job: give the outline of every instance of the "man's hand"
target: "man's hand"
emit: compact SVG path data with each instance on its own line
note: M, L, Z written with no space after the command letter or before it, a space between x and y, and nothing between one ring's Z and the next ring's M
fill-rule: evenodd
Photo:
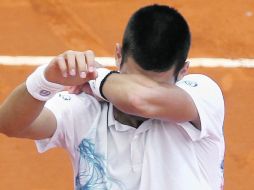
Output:
M52 112L45 108L44 107L45 102L32 96L28 89L27 83L23 83L14 90L0 106L0 132L8 136L33 139L42 139L51 137L55 132L57 125L56 119ZM92 51L80 52L68 51L54 58L47 67L45 71L43 70L46 80L66 86L72 86L85 84L88 81L97 78L95 67L94 53ZM31 89L36 89L41 87L40 85L42 81L40 74L35 76L35 72L29 76L33 76L34 83L30 80L32 87L36 87ZM37 81L35 77L39 77Z
M99 64L95 62L95 57L93 51L89 50L84 52L80 52L69 50L59 55L52 60L46 69L45 73L45 77L48 81L66 86L75 86L83 84L90 80L94 79L98 76L97 75L95 67Z

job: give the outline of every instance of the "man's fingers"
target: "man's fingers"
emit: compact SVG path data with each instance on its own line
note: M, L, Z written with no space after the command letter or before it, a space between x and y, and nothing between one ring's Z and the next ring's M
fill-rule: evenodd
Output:
M86 78L87 74L86 75L87 70L87 66L85 56L83 52L78 52L76 55L77 64L79 72L80 77L82 78Z
M68 50L65 54L65 57L67 61L69 72L69 73L71 76L75 76L76 74L76 66L75 55L74 51L69 50L69 52Z
M95 62L94 64L95 60L95 56L93 51L89 50L85 52L85 55L88 68L88 72L94 72L95 68Z
M97 76L96 68L103 67L99 63L95 61L95 57L93 51L89 50L85 52L80 52L69 50L55 58L55 61L58 65L60 70L63 77L68 77L68 75L74 77L79 77L83 79L90 80L95 79Z
M67 66L65 60L63 56L58 56L56 59L57 63L62 74L62 76L66 78L68 75L67 70Z

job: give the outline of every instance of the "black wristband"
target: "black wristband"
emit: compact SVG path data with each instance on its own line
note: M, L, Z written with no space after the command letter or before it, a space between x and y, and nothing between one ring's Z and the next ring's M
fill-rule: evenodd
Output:
M111 74L115 73L119 74L119 72L117 71L110 71L104 78L101 82L99 89L101 95L106 101L107 99L104 95L102 89L104 84L106 80Z

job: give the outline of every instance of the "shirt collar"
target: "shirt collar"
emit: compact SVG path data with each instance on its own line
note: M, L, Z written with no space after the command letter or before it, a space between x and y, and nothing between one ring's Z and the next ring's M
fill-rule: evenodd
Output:
M114 126L117 131L124 131L135 130L137 134L138 133L142 133L148 130L152 127L153 123L156 120L151 119L144 121L137 129L127 125L122 124L119 122L115 120L113 113L113 104L111 103L109 103L108 118L108 126L110 127Z
M109 107L107 115L108 115L108 126L110 126L115 125L115 121L113 113L113 107L112 103L109 103Z

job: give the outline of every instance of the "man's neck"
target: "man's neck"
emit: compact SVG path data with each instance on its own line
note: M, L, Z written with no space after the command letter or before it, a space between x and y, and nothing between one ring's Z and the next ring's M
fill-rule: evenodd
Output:
M144 118L132 115L127 114L119 110L115 107L113 107L113 113L115 120L116 120L121 123L125 125L131 126L132 127L137 128L146 120L148 119L146 118Z

